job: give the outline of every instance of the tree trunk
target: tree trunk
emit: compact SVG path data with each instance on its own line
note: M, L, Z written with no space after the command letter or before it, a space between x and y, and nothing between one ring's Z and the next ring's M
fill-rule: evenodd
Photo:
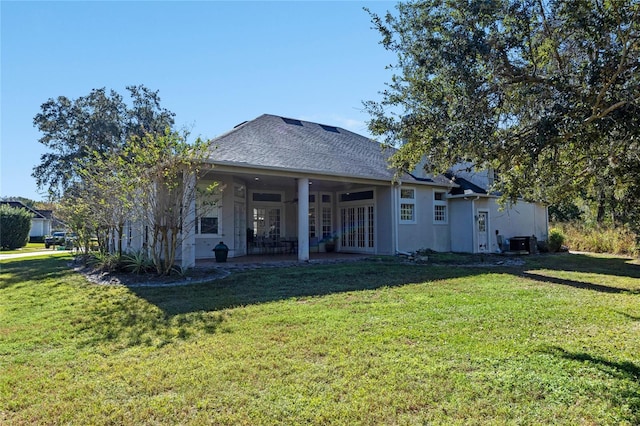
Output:
M597 216L596 221L600 226L603 222L605 217L606 211L606 197L604 191L605 190L601 190L599 194L598 201Z
M121 256L122 256L123 252L122 242L124 231L124 225L123 223L119 223L118 226L118 255Z

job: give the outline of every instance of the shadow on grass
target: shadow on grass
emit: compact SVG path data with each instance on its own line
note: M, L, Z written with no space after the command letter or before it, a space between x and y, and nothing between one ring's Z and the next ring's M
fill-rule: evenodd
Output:
M591 365L621 382L615 386L618 388L613 404L627 404L632 414L633 418L629 418L630 424L639 424L640 418L640 366L635 363L629 361L617 362L598 356L594 356L584 352L570 352L559 346L550 346L540 352L565 359L583 363L587 365ZM603 389L598 389L594 391L600 393Z
M203 332L207 334L213 334L217 332L225 317L224 313L197 311L181 316L173 316L160 311L133 294L129 293L124 296L121 292L116 300L103 300L93 305L87 318L82 318L77 325L81 332L87 331L86 338L80 340L79 347L93 346L98 343L108 343L120 347L149 346L160 347L178 340L186 340L195 332Z
M445 266L417 265L388 261L362 261L340 264L299 267L268 268L234 273L227 278L200 285L168 287L143 287L130 289L133 293L157 306L168 315L175 315L198 311L218 311L234 307L297 298L313 297L345 292L367 290L469 276L498 271L526 277L545 283L569 286L580 289L600 291L606 293L640 293L640 289L619 288L593 283L559 279L525 271L532 266L542 268L584 272L598 272L611 275L640 276L640 267L628 264L625 258L603 258L572 254L556 256L531 256L524 267L499 267L488 269L484 267L458 267L454 264Z
M479 272L472 268L455 268L429 267L396 263L363 261L344 264L322 265L265 269L234 273L227 278L200 285L177 287L151 288L146 287L130 289L138 296L161 308L167 314L174 315L197 311L217 311L240 306L297 298L315 297L344 292L370 290L386 287L392 287L415 283L473 275Z
M214 333L224 329L224 323L232 308L292 299L303 299L350 292L362 291L480 275L490 273L505 273L520 277L524 276L547 284L569 286L579 289L600 291L606 293L624 293L630 290L568 280L561 280L537 274L524 272L530 265L522 267L461 267L454 264L441 266L406 264L393 259L386 261L361 261L338 264L256 269L244 272L235 272L226 278L196 285L161 287L129 287L126 297L119 294L117 299L105 297L110 302L102 306L94 306L90 327L98 331L96 336L99 340L119 342L124 346L146 345L157 346L188 338L191 333ZM597 270L604 273L619 274L625 263L623 259L590 258L583 255L530 257L541 267L549 269L565 269L586 272ZM561 267L555 268L553 263L562 260ZM628 366L634 374L633 366Z
M523 268L522 276L542 282L611 294L621 293L640 294L640 264L632 263L632 258L616 257L607 257L594 255L566 253L564 254L550 254L528 257ZM633 279L634 283L626 287L617 287L604 284L552 277L537 272L529 271L532 269L544 269L557 271L598 274Z
M619 362L610 361L605 358L595 356L582 352L570 352L558 346L551 346L541 351L545 353L566 359L588 363L597 367L608 374L618 378L629 379L637 383L640 382L640 367L634 363L629 361ZM640 398L640 393L635 395Z
M306 298L353 291L371 290L383 287L392 287L438 279L477 274L470 268L435 268L395 263L389 264L378 262L355 262L346 264L318 265L300 267L268 268L235 273L227 278L206 283L184 286L158 287L131 287L124 293L122 287L106 288L94 296L88 314L76 324L82 334L86 334L79 346L92 346L103 342L122 347L143 346L160 347L175 341L187 339L194 333L213 334L224 328L224 320L233 313L226 310L236 307L290 299Z
M477 276L488 273L505 273L520 277L524 276L545 283L556 285L570 285L575 288L594 290L610 293L623 293L629 290L567 280L561 280L527 272L524 267L461 267L454 265L439 266L407 264L393 261L362 261L339 264L269 268L233 273L227 278L196 285L167 287L137 287L129 289L131 295L160 309L162 315L147 317L159 331L170 326L174 320L184 321L185 329L206 327L211 333L219 329L226 316L232 314L224 311L236 307L280 301L290 299L302 299L351 292L370 290L465 277ZM110 331L118 330L120 324L135 323L135 319L127 318L113 320L113 316L134 315L121 313L126 310L124 306L112 311L111 316L105 312L97 314L106 321L105 328L109 328L108 323L112 323ZM583 262L582 258L574 259L574 266L567 263L571 258L564 258L564 265L580 270L583 265L593 265ZM119 330L116 334L130 333L130 330ZM134 327L149 327L144 324L139 324Z
M395 260L383 261L362 261L339 264L268 268L235 273L224 279L189 286L128 288L125 295L120 287L93 288L88 310L76 319L70 319L80 333L86 333L84 342L90 345L99 341L120 341L126 346L139 345L162 345L176 339L186 338L193 332L215 333L228 315L225 310L236 307L284 300L316 297L347 292L369 290L472 276L496 272L524 276L541 282L612 293L623 293L632 291L597 284L557 279L525 271L531 267L632 276L638 273L637 265L629 265L625 259L591 257L583 255L557 256L531 256L524 267L459 267L454 264L443 266L404 264ZM35 283L56 280L62 281L71 274L67 257L21 259L2 262L0 290L26 282Z
M2 276L0 283L0 289L4 289L27 281L41 281L51 279L61 278L69 274L69 258L57 256L58 257L46 257L20 258L8 260L4 260L0 265L0 273Z
M640 294L640 289L630 289L615 287L592 283L578 281L547 276L526 271L521 274L523 276L537 281L561 285L568 286L580 289L585 289L599 292L616 294L619 293Z
M640 316L635 316L621 311L615 310L615 312L623 316L632 321L640 321Z
M598 255L594 255L571 253L564 253L562 254L546 254L527 257L525 259L528 268L540 268L571 272L596 273L604 274L608 275L640 279L640 263L633 263L635 259L622 257L607 257Z

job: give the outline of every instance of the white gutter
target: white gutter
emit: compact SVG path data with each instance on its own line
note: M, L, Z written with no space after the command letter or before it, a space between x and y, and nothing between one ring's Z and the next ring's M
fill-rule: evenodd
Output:
M549 236L549 216L548 211L549 205L545 206L546 226L545 234L546 236L546 240L548 240Z

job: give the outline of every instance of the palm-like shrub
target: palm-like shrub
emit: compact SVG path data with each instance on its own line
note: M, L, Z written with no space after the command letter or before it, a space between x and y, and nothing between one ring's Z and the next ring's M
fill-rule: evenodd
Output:
M152 259L147 256L145 252L141 251L135 252L127 253L122 256L122 263L123 267L126 271L131 272L137 274L147 273L153 271L155 267Z

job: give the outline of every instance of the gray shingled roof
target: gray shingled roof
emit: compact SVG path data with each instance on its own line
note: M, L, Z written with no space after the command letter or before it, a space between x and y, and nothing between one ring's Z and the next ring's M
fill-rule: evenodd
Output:
M213 148L210 157L211 163L234 163L239 166L296 170L334 176L357 177L389 181L393 178L394 173L388 166L387 158L392 154L392 150L382 150L380 144L368 138L338 127L322 125L306 121L284 118L279 116L264 114L253 120L240 124L227 133L216 138L211 141Z

